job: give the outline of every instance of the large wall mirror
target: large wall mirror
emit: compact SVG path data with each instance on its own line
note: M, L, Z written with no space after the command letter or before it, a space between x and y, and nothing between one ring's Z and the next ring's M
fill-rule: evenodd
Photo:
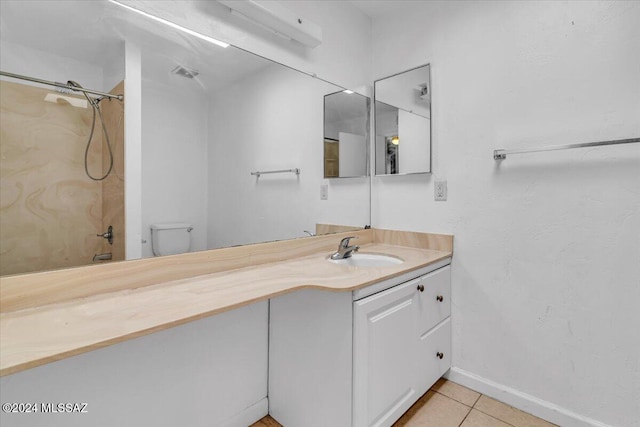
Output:
M323 150L325 96L343 92L343 88L232 46L224 48L169 27L107 1L1 1L0 70L56 82L74 81L83 87L115 95L124 94L124 100L84 95L58 88L4 76L0 82L1 118L0 275L7 275L128 259L124 243L134 239L143 257L153 256L151 227L155 224L182 223L190 225L190 251L295 238L314 233L318 223L362 227L370 223L369 180L362 178L332 186L326 178ZM124 163L127 144L140 144L141 210L136 218L126 218L124 192L128 184ZM142 140L125 141L127 95L124 91L124 78L137 78L129 69L136 54L142 111ZM125 221L141 221L142 236L126 236ZM320 188L329 185L329 198L321 201ZM112 242L107 241L110 225Z
M374 82L375 101L375 175L401 175L431 172L431 99L430 66L424 65Z

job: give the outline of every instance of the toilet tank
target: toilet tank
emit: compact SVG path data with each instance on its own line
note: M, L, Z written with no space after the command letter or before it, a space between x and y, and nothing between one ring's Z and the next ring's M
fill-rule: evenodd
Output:
M194 228L189 223L163 223L161 224L153 224L150 226L151 230L152 250L155 256L160 256L171 255L189 252L191 245L191 232Z

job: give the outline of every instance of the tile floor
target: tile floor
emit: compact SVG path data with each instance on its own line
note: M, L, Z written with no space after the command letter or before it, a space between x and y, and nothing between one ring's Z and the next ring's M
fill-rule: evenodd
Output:
M555 425L474 391L450 381L441 379L412 406L392 427L551 427ZM269 416L267 416L249 427L283 427Z

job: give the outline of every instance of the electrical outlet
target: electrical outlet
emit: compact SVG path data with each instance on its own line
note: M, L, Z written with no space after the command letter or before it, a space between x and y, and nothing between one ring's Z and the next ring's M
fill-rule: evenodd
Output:
M323 200L328 200L328 184L322 184L320 187L320 199Z
M437 180L434 184L434 200L437 201L446 201L447 199L447 181L445 180Z

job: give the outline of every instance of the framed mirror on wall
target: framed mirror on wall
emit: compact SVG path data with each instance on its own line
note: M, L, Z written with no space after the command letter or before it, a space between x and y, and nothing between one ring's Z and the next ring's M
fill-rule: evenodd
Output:
M106 1L79 2L72 10L64 0L2 2L0 70L55 82L75 81L87 88L124 95L124 100L100 101L115 164L107 181L93 181L85 174L83 158L92 123L92 108L80 108L83 94L61 93L54 87L2 76L1 146L2 156L0 275L17 274L129 259L121 250L123 241L137 245L143 257L154 256L152 226L180 223L188 236L188 252L302 237L318 231L318 225L345 225L355 229L370 223L369 180L353 180L332 187L328 200L321 200L317 191L325 182L323 149L325 96L342 92L344 88L233 46L221 47ZM99 117L89 153L88 171L95 177L107 172L110 156ZM122 106L138 101L141 111L142 140L126 140L124 129L135 124L124 115ZM122 150L130 144L137 144L142 157L138 167L139 183L123 173ZM141 208L135 217L123 215L128 206L122 194L127 185L136 185L141 195ZM137 66L141 100L124 92L122 85L132 66ZM133 236L124 234L124 221L141 221L141 235ZM263 172L298 169L300 174ZM103 236L112 225L112 243ZM38 22L41 32L34 33L32 22ZM117 189L109 187L111 179L117 181ZM341 121L338 110L333 121Z
M374 82L375 116L375 175L401 175L431 173L431 98L430 65L428 64L378 80Z

